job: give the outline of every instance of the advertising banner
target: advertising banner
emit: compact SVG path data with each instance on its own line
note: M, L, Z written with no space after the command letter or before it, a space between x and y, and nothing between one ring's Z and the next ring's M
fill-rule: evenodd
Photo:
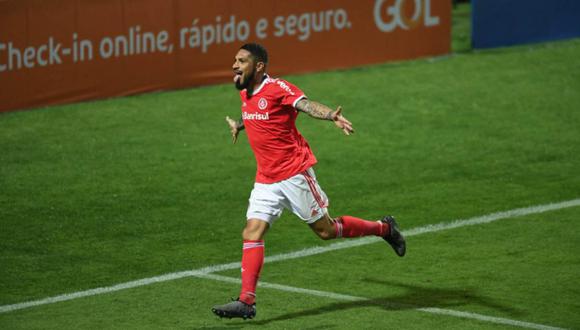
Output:
M292 1L246 0L0 0L0 111L19 109L160 90L189 87L231 81L233 57L240 46L248 42L259 42L267 48L271 56L270 71L275 75L317 71L446 54L450 49L451 0L296 0Z
M580 0L553 0L549 1L541 0L472 0L472 40L473 48L488 48L571 38L580 37Z

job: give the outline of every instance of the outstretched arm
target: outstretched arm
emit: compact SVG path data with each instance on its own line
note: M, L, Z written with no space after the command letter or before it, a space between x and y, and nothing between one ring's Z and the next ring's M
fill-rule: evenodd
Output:
M301 99L296 105L296 109L305 113L314 118L333 121L335 125L343 131L347 135L354 133L351 122L346 119L342 114L342 109L340 105L334 111L328 107L320 103L306 99Z
M235 144L237 140L240 131L244 129L244 125L242 120L237 121L237 122L232 119L228 116L226 116L226 121L229 125L232 136L232 142Z

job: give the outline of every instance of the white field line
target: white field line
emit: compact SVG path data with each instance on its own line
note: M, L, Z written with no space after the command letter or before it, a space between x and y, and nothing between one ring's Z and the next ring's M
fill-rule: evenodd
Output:
M240 261L231 263L214 265L193 270L171 273L143 279L122 283L116 285L75 292L22 303L0 306L0 313L4 313L32 307L60 302L91 296L114 292L183 278L240 268ZM540 213L573 207L580 206L580 199L566 201L510 210L468 219L461 219L446 223L442 223L415 228L402 232L407 237L457 228L459 227L483 224L503 219ZM382 240L376 237L365 237L358 239L347 240L321 247L314 247L298 251L270 256L265 258L265 263L301 258L337 250L370 244Z
M512 326L531 329L544 330L565 330L562 328L554 327L541 324L527 322L498 317L494 317L475 313L458 311L454 310L437 308L418 308L411 305L407 305L392 303L388 304L393 308L399 308L403 307L414 310L427 313L477 320L479 321ZM323 291L307 289L283 285L264 282L258 282L260 287L295 293L346 301L370 301L370 298L366 298ZM197 274L196 277L231 283L241 283L241 279L212 274Z

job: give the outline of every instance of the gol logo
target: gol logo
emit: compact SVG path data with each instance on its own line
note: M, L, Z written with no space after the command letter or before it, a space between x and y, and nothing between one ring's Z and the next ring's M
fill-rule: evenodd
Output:
M439 25L440 21L439 17L435 17L431 16L431 0L376 0L374 8L374 19L377 26L382 32L390 32L394 30L398 27L404 30L409 30L418 26L422 22L425 27L429 27ZM412 1L414 5L413 15L410 17L405 16L405 7ZM389 19L383 20L384 4L388 2L394 3L385 10Z

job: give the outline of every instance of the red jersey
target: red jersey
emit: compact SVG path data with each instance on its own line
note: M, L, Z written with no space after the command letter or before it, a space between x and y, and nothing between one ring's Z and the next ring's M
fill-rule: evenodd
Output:
M295 124L298 113L295 107L298 101L305 97L304 93L294 85L281 79L273 79L267 76L249 99L245 89L240 92L242 104L242 118L249 142L257 162L256 182L269 184L287 179L313 166L317 161L307 142L298 131Z

